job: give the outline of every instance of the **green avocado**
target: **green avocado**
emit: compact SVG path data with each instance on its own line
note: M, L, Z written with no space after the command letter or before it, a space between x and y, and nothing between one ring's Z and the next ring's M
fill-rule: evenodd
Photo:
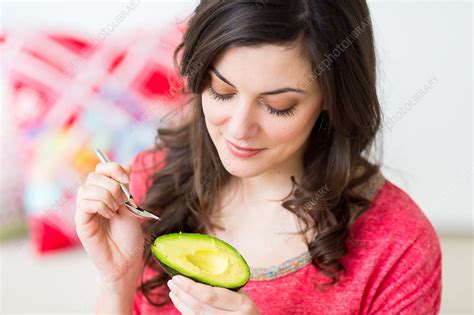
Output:
M175 275L182 275L192 279L198 282L213 286L226 288L237 291L247 283L250 277L250 268L244 259L237 250L227 243L215 237L203 234L195 233L183 233L178 233L166 234L156 238L151 249L153 255L164 270L172 277Z

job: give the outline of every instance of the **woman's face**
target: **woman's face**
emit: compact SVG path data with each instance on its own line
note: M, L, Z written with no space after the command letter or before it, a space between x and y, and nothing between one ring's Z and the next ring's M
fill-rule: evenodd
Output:
M253 177L269 171L277 172L283 169L291 171L296 167L302 166L302 158L306 141L321 111L322 96L316 79L309 84L304 84L311 75L312 70L311 65L306 59L301 57L299 47L292 48L270 45L258 47L244 47L232 48L225 52L214 62L209 71L210 82L202 94L202 102L206 125L211 138L227 171L233 175L242 178ZM261 149L260 151L240 151L232 148L228 141L242 148Z

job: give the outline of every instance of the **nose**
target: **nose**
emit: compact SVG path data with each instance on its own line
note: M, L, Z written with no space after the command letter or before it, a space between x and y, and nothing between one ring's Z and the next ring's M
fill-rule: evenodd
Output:
M228 128L229 135L236 140L244 140L256 136L258 132L257 116L254 111L255 107L251 101L241 101L232 113L229 121Z

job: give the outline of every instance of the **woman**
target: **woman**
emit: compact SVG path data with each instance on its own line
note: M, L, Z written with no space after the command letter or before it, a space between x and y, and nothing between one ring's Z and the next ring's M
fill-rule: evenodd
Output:
M78 235L99 272L100 293L98 311L125 314L230 314L433 314L439 312L441 285L441 255L438 238L431 224L420 209L402 190L382 177L377 163L369 161L369 154L380 126L381 112L376 92L376 66L373 36L367 3L362 0L201 1L190 19L182 42L175 51L175 59L181 53L178 70L185 83L183 93L189 94L188 117L180 126L160 130L156 149L137 154L129 168L113 163L99 164L78 191L76 220ZM157 236L178 231L204 233L216 236L231 244L244 256L252 270L251 281L239 292L208 286L177 275L171 280L150 257L150 244ZM129 183L132 194L142 207L156 210L162 222L141 222L129 214L122 204L126 200L118 187L118 182Z

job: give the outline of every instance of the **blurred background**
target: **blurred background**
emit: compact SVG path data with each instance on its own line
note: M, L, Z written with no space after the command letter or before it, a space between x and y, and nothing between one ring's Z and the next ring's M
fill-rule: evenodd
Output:
M127 165L134 153L153 146L156 129L160 124L170 123L180 115L166 115L176 113L184 99L176 93L179 86L172 62L172 54L185 28L185 21L199 1L133 1L87 2L5 1L0 4L0 50L1 66L0 89L0 186L1 314L24 313L94 313L96 295L95 272L74 232L75 193L87 173L94 169L97 162L92 150L98 146L114 160ZM473 4L469 1L381 1L369 1L373 18L379 65L379 93L384 112L383 143L378 149L383 151L384 175L405 190L423 210L439 234L443 252L443 281L442 314L474 314L474 304L472 176L474 171L472 156L473 137L472 24Z

